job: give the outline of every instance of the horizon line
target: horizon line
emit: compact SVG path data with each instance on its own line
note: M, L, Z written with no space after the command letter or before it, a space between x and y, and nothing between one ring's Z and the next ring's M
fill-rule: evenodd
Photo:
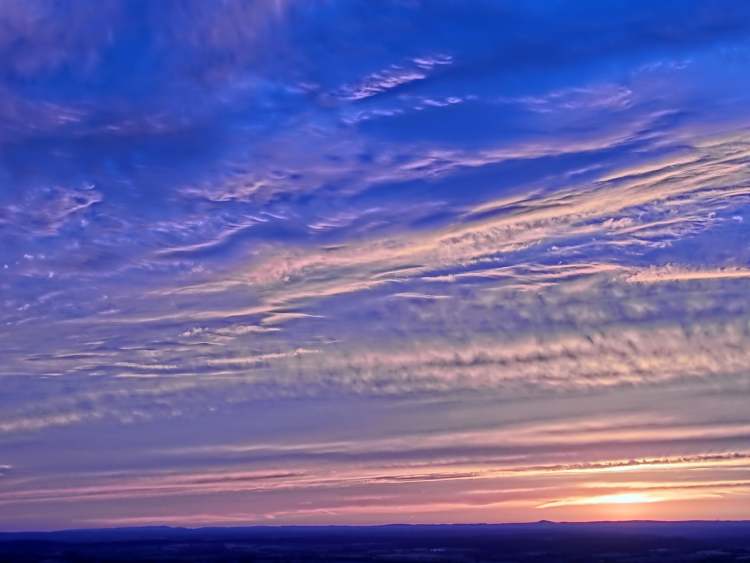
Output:
M573 520L557 521L544 519L535 521L511 522L479 522L457 523L401 523L397 522L384 524L258 524L187 526L158 524L152 524L140 526L123 526L80 528L64 528L48 530L0 530L0 535L23 534L49 534L79 532L145 530L163 529L191 531L230 529L254 529L263 528L274 529L293 528L297 529L330 528L366 529L396 527L446 527L493 526L576 525L638 524L750 524L750 519L697 519L675 520L636 519L622 520L585 520L577 521Z

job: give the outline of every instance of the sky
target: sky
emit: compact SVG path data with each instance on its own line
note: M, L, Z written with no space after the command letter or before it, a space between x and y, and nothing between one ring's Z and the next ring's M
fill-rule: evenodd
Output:
M750 3L740 0L529 0L297 0L100 0L96 2L5 0L0 6L0 530L25 530L142 525L343 524L750 518Z

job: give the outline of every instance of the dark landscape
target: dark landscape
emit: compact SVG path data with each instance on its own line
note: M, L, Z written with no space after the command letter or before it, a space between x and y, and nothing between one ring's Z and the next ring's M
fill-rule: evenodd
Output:
M433 525L257 527L183 528L153 527L9 533L0 533L0 562L69 561L242 561L275 562L308 561L359 562L381 561L538 563L545 562L719 562L750 561L750 521L722 522L699 521L687 522L626 522L560 523Z

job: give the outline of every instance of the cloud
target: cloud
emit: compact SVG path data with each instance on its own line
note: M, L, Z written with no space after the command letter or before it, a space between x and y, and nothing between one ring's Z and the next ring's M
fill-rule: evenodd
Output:
M442 2L221 2L102 3L96 8L34 0L8 3L0 12L0 52L8 62L0 76L0 343L2 478L12 486L0 499L13 504L19 520L54 527L84 522L221 521L387 521L407 510L436 520L538 519L542 504L576 518L616 495L646 495L656 514L666 515L682 493L719 516L737 514L746 464L748 368L750 347L747 226L750 219L747 4L733 1L716 11L699 2L614 4L583 2L537 5ZM205 508L196 516L190 490Z

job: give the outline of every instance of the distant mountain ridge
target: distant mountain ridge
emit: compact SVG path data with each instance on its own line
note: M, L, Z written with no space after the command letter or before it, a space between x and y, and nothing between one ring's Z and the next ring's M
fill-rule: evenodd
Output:
M129 527L68 529L46 531L12 531L0 532L0 541L29 541L38 540L61 541L138 541L154 539L165 540L193 539L201 536L213 539L218 537L303 536L324 534L329 536L344 535L378 537L405 534L428 534L438 531L442 533L488 533L513 534L553 530L557 533L604 532L611 533L650 533L667 534L689 532L693 535L722 535L738 533L750 534L750 520L698 520L676 521L640 520L618 521L561 522L542 520L534 522L512 523L407 524L401 523L377 525L268 525L188 527L157 525Z

